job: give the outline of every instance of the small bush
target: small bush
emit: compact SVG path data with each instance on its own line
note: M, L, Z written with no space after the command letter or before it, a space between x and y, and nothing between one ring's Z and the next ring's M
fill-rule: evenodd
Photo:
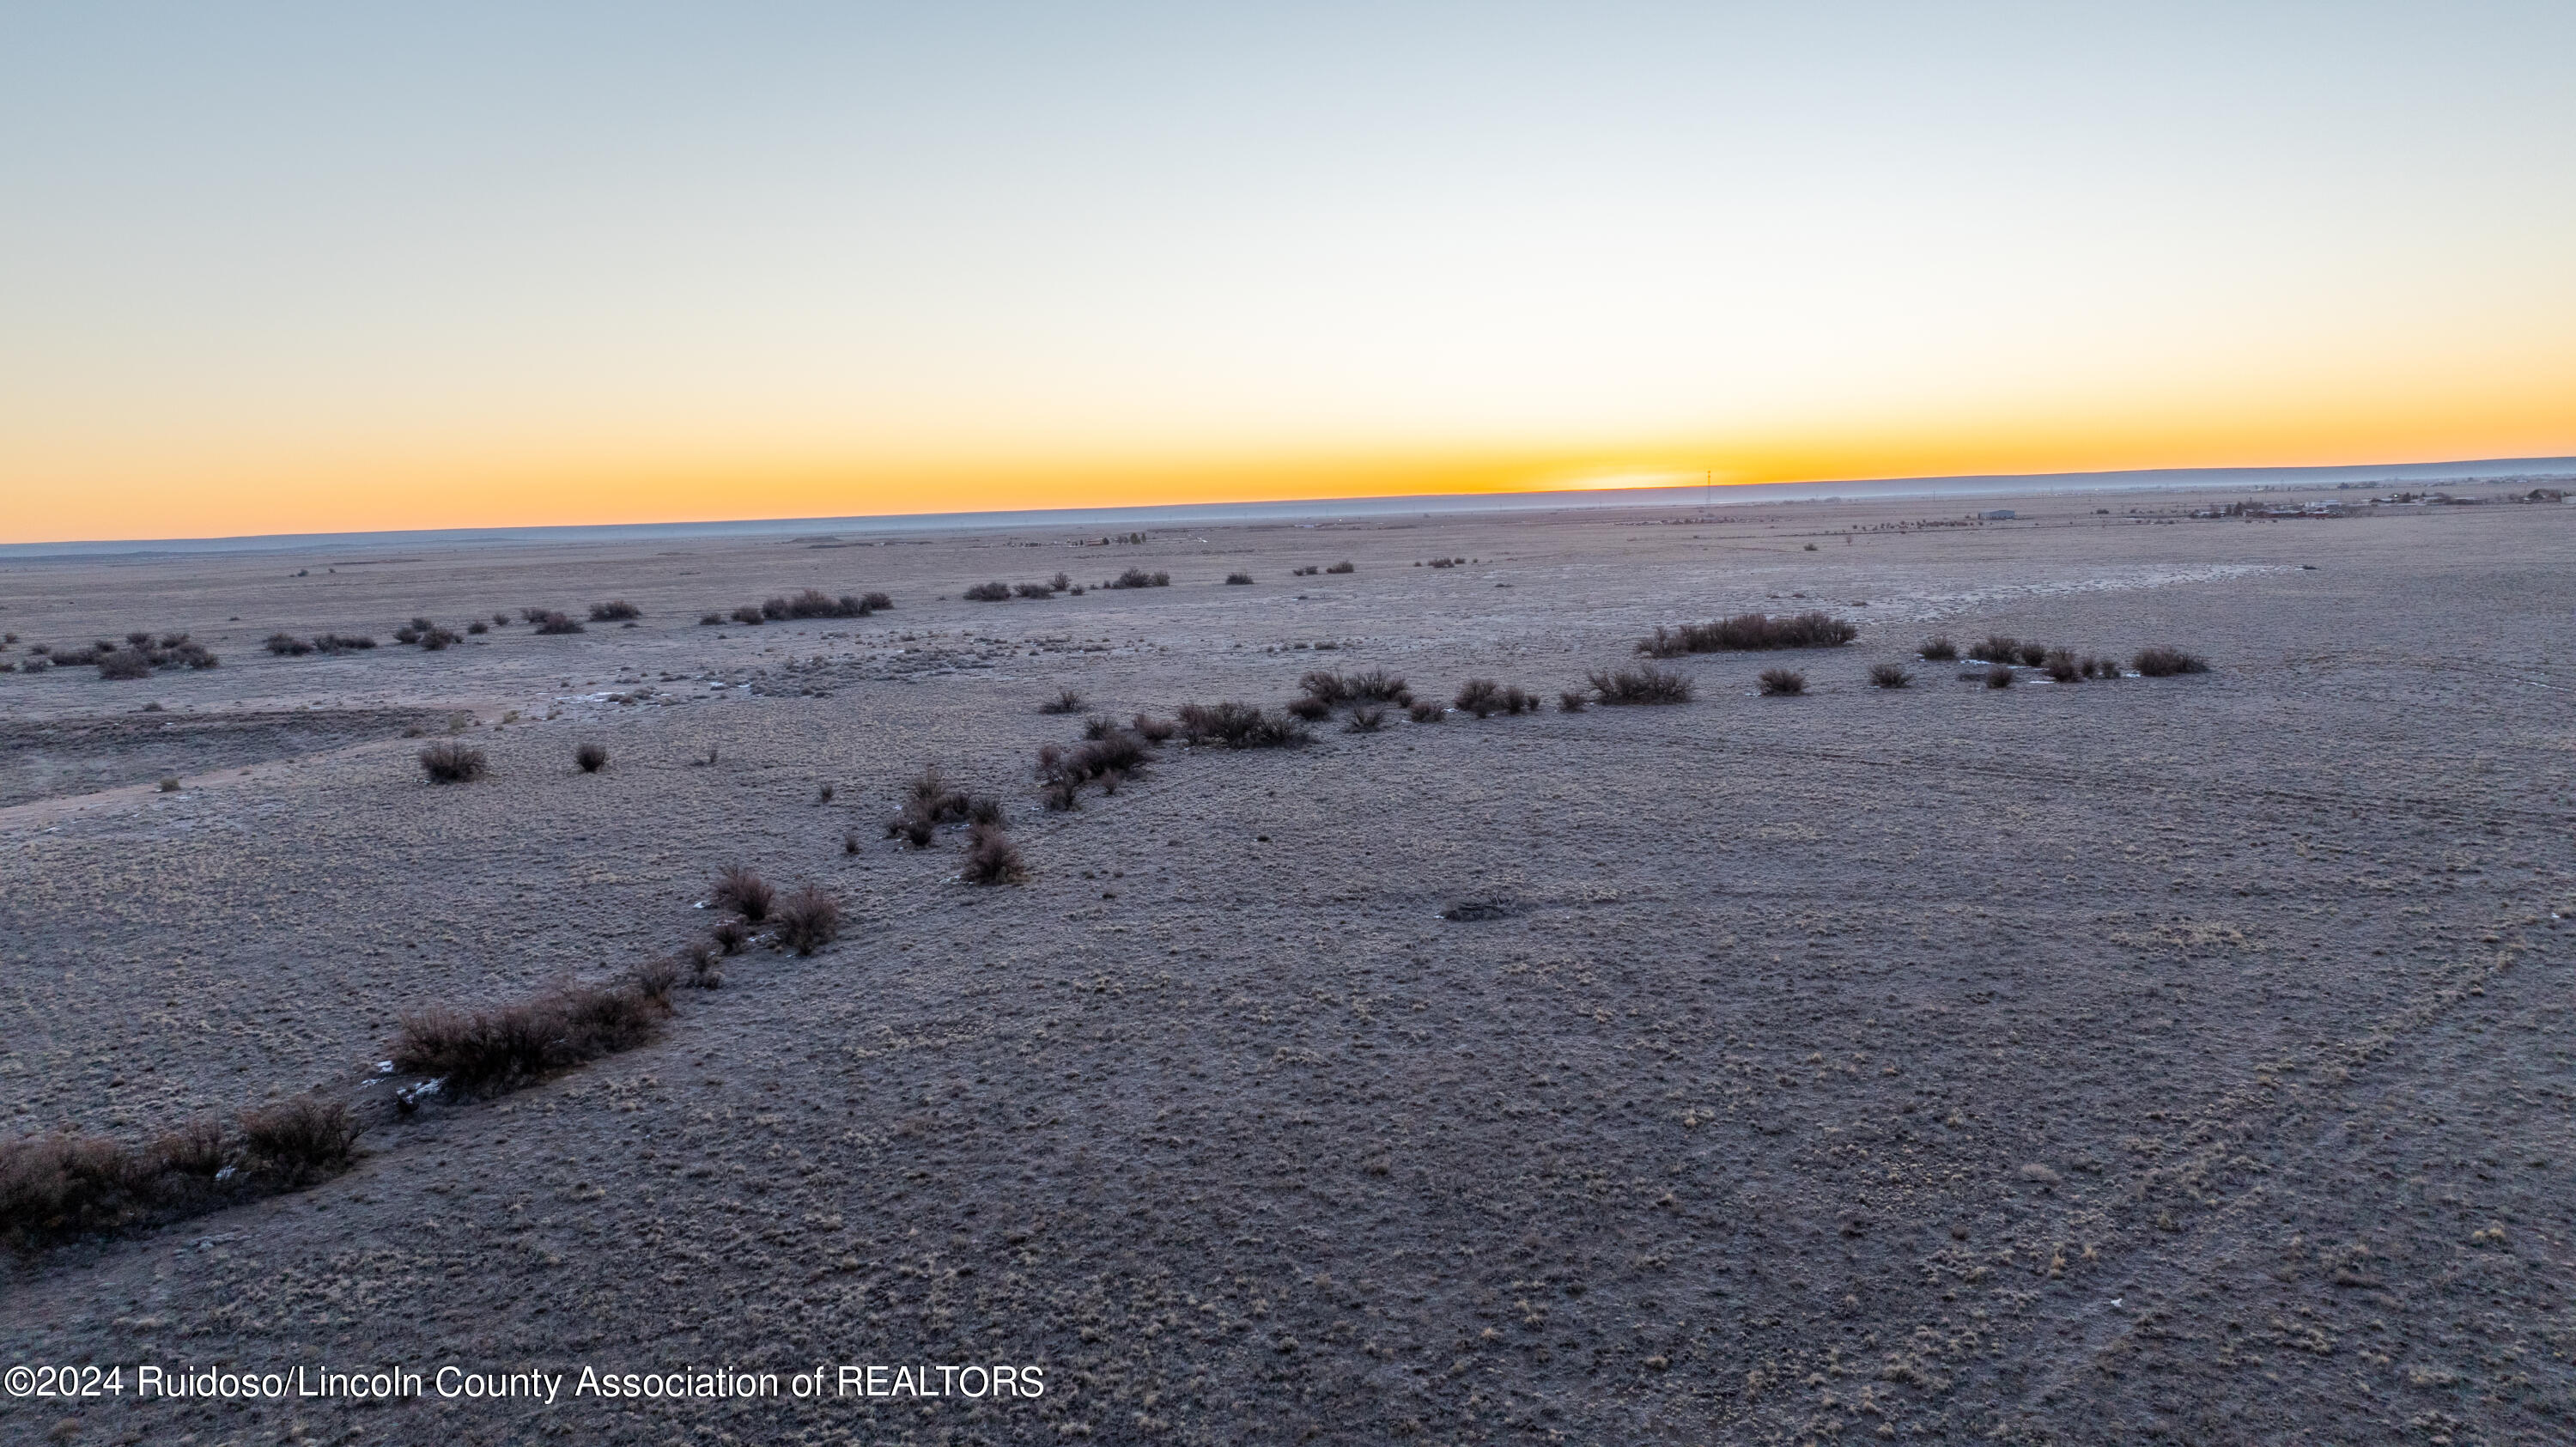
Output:
M1445 721L1447 710L1441 705L1423 700L1408 706L1408 717L1415 724L1431 724Z
M1355 566L1351 561L1345 560L1324 568L1324 572L1328 574L1350 574L1355 572Z
M1320 570L1317 566L1309 565L1292 569L1292 576L1307 576L1319 574Z
M1954 642L1946 636L1936 636L1923 642L1918 651L1920 657L1927 661L1942 662L1957 660L1958 651Z
M580 771L586 773L596 773L608 762L608 751L605 746L595 742L586 742L577 746L574 757Z
M1689 653L1843 646L1858 636L1857 626L1821 611L1811 611L1795 615L1773 616L1757 613L1742 614L1711 622L1656 629L1655 633L1638 644L1638 652L1663 659Z
M815 887L805 886L786 896L775 909L775 936L781 947L790 949L801 956L809 956L838 937L841 926L841 907L832 897Z
M888 593L881 591L869 591L858 595L857 600L861 607L869 612L888 610L894 606L893 601Z
M1025 582L1014 585L1013 592L1019 597L1027 599L1041 600L1050 599L1055 591L1045 583L1033 583Z
M1104 588L1125 589L1168 586L1170 581L1168 572L1157 572L1149 573L1140 568L1130 567L1122 572L1117 578L1103 584Z
M739 952L750 940L752 932L749 926L737 919L726 918L721 920L709 930L709 941L721 955L730 956Z
M2123 676L2120 666L2116 660L2096 655L2088 657L2083 663L2087 676L2099 679L2117 679Z
M2207 672L2209 667L2205 660L2182 650L2167 646L2156 646L2141 650L2132 658L2131 667L2141 676L2156 678Z
M506 627L509 622L509 616L504 612L495 612L490 619L494 627Z
M472 781L483 777L489 764L483 750L452 740L440 740L424 747L418 756L420 765L431 782L439 784Z
M586 632L585 625L559 612L550 612L537 621L535 632L542 635L562 635Z
M1228 574L1224 580L1226 585L1250 585L1254 583L1254 577L1247 572L1235 571Z
M1766 696L1797 696L1806 692L1807 680L1803 672L1783 667L1775 667L1762 671L1758 678L1760 692Z
M623 599L591 604L588 614L590 621L599 622L624 621L638 619L643 616L640 608Z
M767 918L775 901L775 889L748 868L738 865L725 867L719 874L711 891L711 902L719 908L731 911L750 924L759 924Z
M1172 721L1153 718L1139 712L1131 721L1131 730L1150 745L1160 745L1173 737L1177 727Z
M970 829L965 857L959 876L967 883L979 885L1017 884L1027 878L1027 870L1017 847L998 823L976 823Z
M1462 685L1453 701L1453 707L1484 719L1498 712L1513 715L1536 710L1539 705L1537 698L1516 686L1505 686L1492 679L1471 679Z
M1561 712L1574 713L1585 711L1590 704L1590 695L1580 690L1562 690L1558 697L1558 705Z
M1008 601L1011 596L1011 590L1008 584L997 582L989 582L970 586L964 590L963 597L972 601Z
M1989 635L1977 648L1973 656L1978 660L2010 664L2018 659L2021 645L2017 639L2003 635Z
M1366 734L1378 732L1384 727L1386 712L1385 707L1374 704L1366 704L1355 707L1345 725L1345 732Z
M1080 712L1086 706L1083 698L1072 690L1068 689L1060 692L1056 698L1040 705L1038 710L1041 714L1056 715L1067 715Z
M1869 671L1869 680L1874 686L1884 689L1900 689L1908 687L1912 681L1912 675L1898 663L1880 663L1872 666Z
M313 645L283 632L270 634L263 642L263 646L271 655L286 656L299 656L313 652Z
M1333 711L1332 705L1313 695L1302 695L1285 706L1289 713L1308 722L1319 722L1329 717Z
M421 647L428 651L440 651L460 641L459 635L442 627L433 627L420 634L417 641Z
M529 607L520 609L520 615L523 621L530 624L537 624L542 622L557 610L540 607Z
M1303 746L1313 740L1302 721L1268 714L1250 704L1224 702L1213 705L1186 704L1176 711L1179 730L1189 743L1241 749Z
M325 655L336 655L344 652L370 650L378 646L371 636L355 635L323 634L314 636L312 643L315 650Z
M1993 689L2011 688L2015 681L2015 672L2009 664L1997 662L1990 665L1983 675L1983 681L1986 687Z
M699 620L699 626L721 626L725 620L724 614L717 612L711 611L703 614Z
M2051 679L2059 683L2072 683L2087 675L2083 666L2069 650L2062 648L2045 650L2041 662Z
M614 987L562 985L530 1000L473 1011L433 1008L404 1016L390 1056L399 1071L441 1078L447 1088L464 1095L496 1094L550 1073L643 1044L658 1036L669 1008L630 982Z
M99 675L103 680L130 681L148 677L153 669L146 654L133 650L119 650L101 655L96 663Z
M1684 704L1692 699L1695 685L1678 671L1645 666L1634 669L1593 671L1587 679L1602 704L1616 706Z
M245 1112L239 1118L248 1166L283 1184L301 1184L344 1171L352 1157L359 1128L344 1103L307 1095Z
M471 635L483 635L489 631L489 625L479 620L468 623L467 633Z
M874 607L866 597L846 595L836 598L810 586L793 595L772 597L764 601L757 610L765 620L797 620L863 617L872 612Z
M2018 661L2026 667L2043 667L2051 651L2045 644L2025 641L2018 646Z
M746 605L732 610L729 616L734 622L747 626L761 626L766 620L762 610L755 606Z

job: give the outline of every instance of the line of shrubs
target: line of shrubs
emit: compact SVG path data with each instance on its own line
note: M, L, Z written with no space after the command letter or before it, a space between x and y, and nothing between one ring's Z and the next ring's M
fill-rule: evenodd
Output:
M1967 652L1969 661L1989 665L1984 678L1993 687L2010 687L2009 681L1997 681L1996 668L2008 675L2014 665L2044 670L2055 682L2070 683L2085 679L2114 679L2124 676L2119 662L2110 656L2079 654L2070 649L2004 635L1990 635ZM2178 648L2160 645L2139 650L2129 661L2129 669L2142 677L2166 677L2207 672L2210 667L2204 659ZM1948 636L1935 636L1920 644L1918 655L1927 661L1946 662L1960 659L1961 648Z
M195 1118L137 1147L64 1130L0 1143L0 1241L24 1252L83 1236L137 1229L308 1185L348 1168L360 1129L344 1103L312 1095L240 1111L228 1123L210 1115Z
M720 625L727 621L755 627L771 621L849 618L862 618L894 606L890 594L880 591L833 596L813 587L791 595L772 596L758 605L746 605L733 609L730 614L708 611L699 620L702 626Z
M101 679L127 681L149 677L154 670L180 669L201 670L219 667L220 658L182 632L155 634L139 631L128 633L122 642L104 639L79 648L57 648L40 644L30 646L30 656L14 667L0 662L0 671L44 672L54 667L95 666Z
M1858 636L1858 626L1823 611L1810 611L1793 615L1740 614L1714 621L1659 628L1636 646L1639 653L1658 658L1722 651L1741 651L1844 646Z

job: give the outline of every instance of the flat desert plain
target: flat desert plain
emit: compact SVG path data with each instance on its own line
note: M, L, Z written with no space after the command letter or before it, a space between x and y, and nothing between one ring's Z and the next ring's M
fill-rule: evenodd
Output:
M344 1174L202 1215L15 1253L0 1287L0 1365L114 1368L121 1394L0 1397L8 1442L773 1443L1816 1442L2563 1443L2576 1438L2571 785L2576 785L2576 507L2495 503L2304 521L2183 520L2199 497L2018 498L2010 523L1898 526L1984 504L1911 502L1386 516L1337 523L1162 526L1117 542L1063 528L10 561L0 567L7 661L137 630L187 631L221 666L113 682L82 666L0 677L0 1135L69 1129L133 1144L184 1119L308 1095L349 1103L367 1127ZM725 865L837 897L846 928L811 956L751 944L710 989L676 988L659 1038L486 1099L430 1092L379 1069L406 1013L518 1001L563 981L611 981L706 936ZM1547 699L1542 711L1349 729L1340 709L1299 749L1163 744L1119 787L1045 809L1035 760L1102 716L1293 699L1307 671L1387 669L1432 701L1485 677ZM1847 647L1680 656L1692 702L1561 711L1555 702L1659 625L1810 608L1859 625ZM1989 686L1917 651L1929 636L2035 639L2089 656L2187 648L2208 673ZM917 850L885 833L907 781L931 763L1005 807L1025 882L966 884L961 826ZM807 587L893 597L870 617L705 625L700 617ZM303 1375L282 1397L140 1396L137 1369ZM575 1394L582 1370L752 1384L714 1397ZM643 616L542 637L518 613L611 601ZM333 1373L417 1372L417 1395L298 1395ZM439 739L485 751L482 779L433 785L416 756ZM272 657L273 632L374 634L374 651ZM967 587L1062 573L1086 592L970 602ZM390 640L416 614L463 635L435 653ZM1759 672L1802 670L1805 694L1761 696ZM1097 589L1128 567L1169 573L1168 587Z

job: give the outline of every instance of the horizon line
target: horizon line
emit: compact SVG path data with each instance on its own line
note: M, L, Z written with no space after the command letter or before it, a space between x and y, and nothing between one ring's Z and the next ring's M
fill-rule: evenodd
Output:
M797 529L831 526L846 531L921 532L953 528L1025 528L1089 522L1150 521L1239 523L1291 518L1382 516L1418 511L1461 513L1690 504L1737 506L1932 496L1976 496L2243 486L2290 482L2492 482L2576 478L2576 455L2376 464L2138 469L2068 472L1959 474L1893 478L1731 483L1682 483L1620 488L1563 488L1311 498L1249 498L1231 501L1093 507L890 513L646 522L553 524L0 543L0 560L206 552L264 552L401 542L442 545L765 535Z

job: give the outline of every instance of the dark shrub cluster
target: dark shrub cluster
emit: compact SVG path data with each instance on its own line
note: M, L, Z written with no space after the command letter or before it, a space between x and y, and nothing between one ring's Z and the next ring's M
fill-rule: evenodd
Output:
M61 1131L0 1143L0 1241L23 1251L88 1235L135 1228L298 1187L345 1169L354 1157L358 1126L343 1103L307 1096L240 1112L229 1130L213 1116L195 1118L137 1147Z
M595 622L619 622L639 619L643 616L640 608L624 599L591 604L588 612L589 620Z
M560 612L549 612L536 621L535 633L554 636L582 633L587 630L584 624Z
M440 740L423 747L418 756L419 764L431 782L441 784L472 781L481 778L488 769L488 760L483 750L454 740Z
M1922 642L1918 650L1919 655L1923 660L1939 662L1954 661L1958 658L1958 650L1954 641L1944 635L1937 635Z
M1008 601L1011 596L1011 590L1008 584L997 581L968 586L963 593L964 598L971 601Z
M2131 666L2141 676L2155 678L2207 672L2209 667L2205 660L2180 649L2168 646L2156 646L2141 650L2133 657Z
M444 1090L467 1096L503 1093L550 1073L643 1044L658 1036L670 1011L667 1002L650 994L642 983L632 980L613 986L563 984L527 1000L472 1011L437 1007L405 1015L389 1055L398 1070L440 1079Z
M1104 588L1117 589L1127 589L1170 586L1170 576L1168 572L1160 571L1149 573L1140 568L1130 567L1122 572L1118 577L1100 585Z
M53 651L51 664L94 663L103 679L129 681L148 677L155 669L210 669L219 666L218 657L180 631L157 636L140 631L127 634L122 647L113 641L103 640L82 651Z
M1869 680L1874 686L1884 689L1902 689L1911 685L1912 674L1898 663L1880 663L1872 666L1869 671Z
M745 605L733 609L729 616L734 622L747 626L760 626L767 620L759 606Z
M1251 573L1240 571L1229 572L1224 581L1228 585L1251 585L1255 581Z
M810 884L790 893L775 907L773 933L780 947L790 949L801 956L809 956L838 937L841 926L841 907L834 898Z
M1310 671L1300 677L1299 686L1306 695L1331 707L1349 703L1371 703L1409 705L1414 697L1405 679L1382 668L1346 673L1323 670Z
M1386 708L1373 703L1354 706L1345 725L1345 732L1366 734L1381 731L1386 721Z
M959 821L985 819L999 822L1002 808L994 799L974 796L951 785L938 765L932 763L910 781L896 813L886 826L886 838L901 838L917 849L929 846L938 827Z
M1038 711L1043 714L1056 715L1068 715L1080 712L1086 704L1081 696L1073 690L1068 689L1060 692L1056 698L1041 704Z
M975 823L971 826L960 876L967 883L979 885L1015 884L1025 880L1028 872L1018 849L999 823Z
M1427 701L1419 701L1410 705L1407 710L1408 719L1417 724L1427 724L1445 722L1447 709L1439 704Z
M1297 719L1270 714L1252 705L1229 701L1211 705L1187 704L1175 711L1180 734L1190 744L1238 748L1299 747L1312 741L1312 733Z
M1468 560L1460 557L1432 558L1425 563L1417 563L1417 566L1426 566L1436 569L1445 569L1465 565Z
M575 753L575 762L582 773L596 773L608 762L608 751L604 745L594 742L586 742L577 746Z
M718 908L734 913L749 924L757 925L768 918L776 897L774 887L745 866L733 865L720 870L710 893L710 902Z
M1762 671L1758 678L1760 692L1766 696L1796 696L1804 693L1808 682L1802 672L1784 667L1773 667Z
M1324 568L1324 573L1337 575L1355 573L1355 564L1347 559Z
M1330 717L1333 711L1332 705L1320 698L1307 693L1290 701L1285 707L1286 711L1299 719L1309 722L1319 722Z
M867 617L881 605L876 600L886 597L878 593L834 597L814 588L807 588L793 595L770 597L757 608L761 620L799 620Z
M1653 635L1638 644L1638 652L1664 659L1690 653L1844 646L1858 636L1857 626L1823 611L1810 611L1793 615L1742 614L1710 622L1684 625L1677 628L1658 627Z
M1994 689L2003 689L2012 687L2017 677L2010 663L1996 662L1989 665L1983 675L1983 681L1986 687Z
M1044 582L1024 582L1014 585L1013 592L1020 598L1036 600L1050 599L1056 591Z
M1603 705L1647 705L1687 703L1693 698L1693 683L1678 671L1642 666L1632 669L1592 671L1587 677L1590 685Z
M1557 701L1561 712L1578 713L1587 710L1592 696L1583 690L1561 690Z
M1516 686L1508 686L1491 679L1470 679L1461 686L1453 701L1453 707L1484 719L1498 712L1510 715L1536 711L1541 706L1537 697Z
M1142 773L1150 760L1150 744L1140 733L1113 725L1099 719L1101 726L1081 743L1068 748L1050 745L1041 748L1038 758L1038 775L1047 808L1061 811L1077 807L1082 786L1097 783L1105 793L1114 794L1127 779Z

